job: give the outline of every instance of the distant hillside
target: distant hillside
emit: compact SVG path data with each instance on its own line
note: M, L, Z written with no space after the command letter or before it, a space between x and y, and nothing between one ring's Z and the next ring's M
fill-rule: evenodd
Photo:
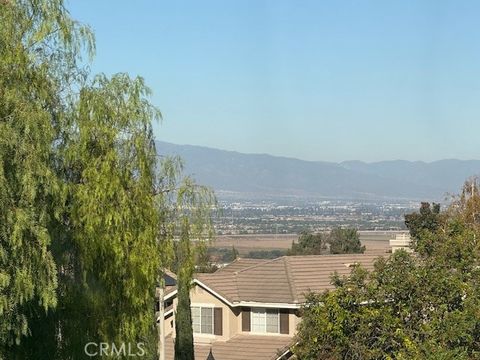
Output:
M401 199L424 200L442 200L447 193L457 193L467 177L480 174L480 160L463 161L459 160L444 160L432 162L388 161L369 163L358 161L350 161L339 163L306 161L262 154L246 154L197 146L179 145L162 142L156 142L158 154L169 155L178 155L184 159L186 166L186 173L193 175L198 182L209 186L221 193L232 193L244 197L261 198L262 196L275 197L291 196L360 199Z

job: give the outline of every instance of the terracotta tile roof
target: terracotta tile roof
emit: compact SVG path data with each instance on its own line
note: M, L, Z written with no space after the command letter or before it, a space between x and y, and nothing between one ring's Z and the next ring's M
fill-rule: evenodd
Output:
M241 266L237 263L232 263L233 267L229 269L230 264L220 271L210 274L197 274L196 279L231 302L263 302L297 304L304 302L304 294L310 291L320 292L332 288L331 281L332 274L336 272L340 275L346 275L350 273L352 265L358 263L370 271L373 267L374 260L385 253L369 253L367 254L330 255L293 256L286 256L267 261L263 261L249 266Z
M332 289L331 276L335 272L341 275L348 275L351 271L351 266L358 264L370 271L373 270L373 264L380 254L350 254L348 255L303 256L292 256L285 259L289 270L290 282L292 286L292 292L294 295L294 302L303 302L305 299L304 295L310 291L317 292L321 292L328 289Z
M230 264L220 269L215 272L216 275L213 282L219 286L230 296L235 297L236 291L235 285L231 283L231 274L240 270L269 261L264 259L249 259L239 258ZM166 297L177 290L176 285L166 285L164 295ZM175 281L177 278L175 274L168 270L164 270L166 279L169 277ZM208 277L212 274L204 273L199 273L194 276L197 278L205 276ZM230 287L235 294L230 294L229 291Z
M226 266L221 268L215 272L216 274L221 273L230 273L242 270L242 269L270 261L267 259L258 259L242 258L238 258Z
M215 360L244 360L248 359L263 360L274 360L278 358L278 355L285 351L292 342L292 338L285 336L240 335L237 335L227 341L216 341L211 344L203 345L195 344L195 359L200 360L206 360L211 347ZM171 337L167 337L165 343L166 360L174 360L174 339Z

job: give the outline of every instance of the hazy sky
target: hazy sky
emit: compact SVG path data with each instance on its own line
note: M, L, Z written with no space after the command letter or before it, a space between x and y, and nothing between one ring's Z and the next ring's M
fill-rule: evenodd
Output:
M443 158L480 159L480 1L403 0L309 1L258 0L144 1L70 0L68 6L75 18L90 25L96 33L97 55L92 66L94 72L114 73L123 71L144 77L154 92L152 100L162 111L165 121L155 128L157 139L176 143L200 145L252 153L267 153L311 160L337 161L355 159L370 161L390 159L424 160L429 161Z

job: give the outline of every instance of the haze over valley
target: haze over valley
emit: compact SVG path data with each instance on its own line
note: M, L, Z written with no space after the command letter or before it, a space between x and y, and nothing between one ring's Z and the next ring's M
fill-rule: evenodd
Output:
M193 175L198 182L214 189L220 199L269 199L277 201L284 199L333 199L371 201L434 201L441 202L450 194L457 194L466 178L480 174L480 160L463 160L449 159L432 162L394 160L370 163L359 161L347 161L338 163L318 161L309 161L263 154L248 154L190 145L177 145L160 141L156 143L158 153L164 155L178 155L185 160L185 173Z

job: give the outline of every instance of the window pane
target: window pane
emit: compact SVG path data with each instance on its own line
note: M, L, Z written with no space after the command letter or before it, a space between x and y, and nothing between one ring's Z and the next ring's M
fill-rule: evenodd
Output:
M251 312L251 330L252 332L263 333L266 331L265 324L265 310L263 309L252 309Z
M193 332L196 333L200 333L201 329L200 322L201 324L200 309L199 307L193 307L191 308L192 316L192 322Z
M275 310L269 309L266 313L266 331L270 333L279 333L279 317L278 310L274 309Z
M213 334L213 308L201 308L201 332L205 334Z

